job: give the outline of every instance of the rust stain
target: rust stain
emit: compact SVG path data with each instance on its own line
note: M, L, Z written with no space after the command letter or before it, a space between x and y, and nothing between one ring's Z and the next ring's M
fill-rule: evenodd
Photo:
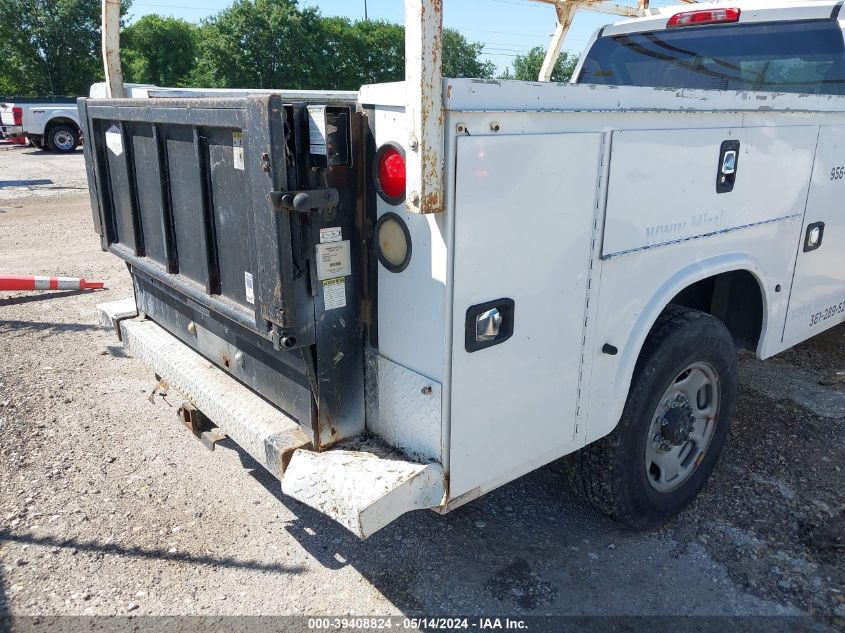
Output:
M299 449L313 451L313 446L311 442L309 442L303 433L301 437L294 437L294 444L286 448L279 453L278 458L279 471L283 474L286 470L295 451Z

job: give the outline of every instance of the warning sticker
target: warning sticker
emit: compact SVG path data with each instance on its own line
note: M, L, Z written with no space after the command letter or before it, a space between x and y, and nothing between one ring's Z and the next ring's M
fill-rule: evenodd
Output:
M251 273L245 271L244 276L245 294L247 302L254 305L255 303L254 296L253 277Z
M342 229L339 227L329 227L325 228L320 228L320 243L338 242L342 240Z
M308 106L307 109L309 117L309 129L310 153L318 155L327 155L326 138L326 106Z
M323 290L325 310L329 310L346 307L345 283L345 279L341 277L339 278L323 280Z
M349 240L344 241L334 242L316 245L317 265L317 276L318 280L322 280L351 275L350 244Z
M242 131L233 131L232 137L233 157L234 169L244 171L244 158L242 142Z
M123 153L122 135L119 127L113 124L105 133L105 138L106 144L109 149L114 155L119 156Z

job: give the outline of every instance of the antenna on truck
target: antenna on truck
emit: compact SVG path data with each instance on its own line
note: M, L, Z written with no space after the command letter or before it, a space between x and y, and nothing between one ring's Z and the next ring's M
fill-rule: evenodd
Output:
M639 17L647 15L649 8L649 0L637 0L637 6L616 4L602 0L532 0L545 4L553 5L557 15L557 26L546 54L538 79L540 81L546 82L550 81L554 67L559 57L562 44L578 10L583 9L595 12L628 17ZM698 0L675 0L680 4L693 4Z

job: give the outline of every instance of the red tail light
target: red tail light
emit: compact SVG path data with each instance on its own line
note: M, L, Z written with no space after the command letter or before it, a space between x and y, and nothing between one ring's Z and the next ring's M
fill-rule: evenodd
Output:
M12 109L14 125L17 126L22 126L22 116L23 112L21 107L13 107Z
M719 8L704 10L678 13L672 16L667 23L667 27L673 27L696 26L721 23L734 23L739 21L741 10L738 8Z
M378 151L376 159L376 183L377 189L382 198L392 204L397 204L405 199L406 179L406 167L405 158L395 146L385 145Z

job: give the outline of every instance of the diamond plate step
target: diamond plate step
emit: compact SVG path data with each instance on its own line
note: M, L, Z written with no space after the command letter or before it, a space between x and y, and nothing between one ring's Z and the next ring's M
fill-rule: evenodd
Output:
M352 440L321 453L300 449L294 452L282 481L282 489L284 493L336 520L363 540L405 513L412 510L437 508L443 504L446 485L442 467L436 463L423 464L409 461L404 456L376 441L364 442Z
M125 319L132 312L125 300L98 305L99 321L105 325L119 324L119 333L124 346L148 365L174 389L207 417L235 442L276 477L281 479L287 462L294 450L311 446L310 441L297 422L256 394L150 320Z

